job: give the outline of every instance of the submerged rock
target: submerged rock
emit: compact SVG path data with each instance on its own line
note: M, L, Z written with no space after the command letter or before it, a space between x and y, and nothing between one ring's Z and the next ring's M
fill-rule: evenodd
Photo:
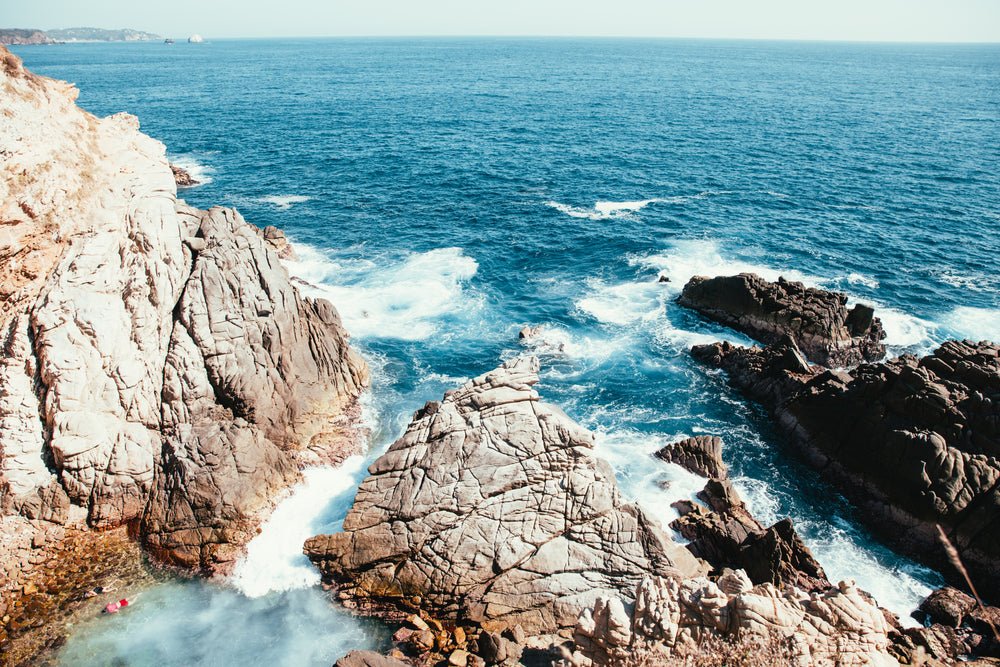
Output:
M864 364L851 371L831 370L812 376L791 371L774 361L784 355L780 349L748 349L721 343L693 348L692 355L728 372L730 381L770 407L794 446L833 483L838 485L860 508L871 526L913 557L960 581L938 538L937 525L942 526L957 549L976 586L989 600L1000 598L1000 346L989 342L949 341L923 359L910 355L879 364Z
M800 283L779 278L776 283L769 282L754 274L745 273L734 276L708 278L696 275L686 284L677 300L680 305L694 309L706 317L742 332L765 344L775 343L786 335L790 335L809 361L829 367L845 367L879 360L885 356L884 333L881 323L870 306L859 304L849 311L846 306L847 297L843 294L805 287Z
M531 386L537 382L538 359L524 356L476 378L419 409L404 435L373 463L344 522L344 532L314 537L305 542L305 552L321 569L325 578L339 583L346 596L390 605L419 598L421 606L434 614L484 623L499 628L521 624L531 634L574 626L580 610L602 593L627 596L649 572L670 577L692 576L705 570L684 548L674 545L645 510L621 499L610 467L592 454L594 436L555 407L541 402Z
M177 187L188 187L200 184L200 182L194 179L188 171L171 163L169 166L174 177L175 183Z

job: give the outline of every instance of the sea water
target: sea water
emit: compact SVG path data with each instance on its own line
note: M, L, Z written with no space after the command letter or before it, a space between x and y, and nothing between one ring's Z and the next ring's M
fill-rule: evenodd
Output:
M374 374L363 410L372 433L370 454L337 470L315 469L274 514L231 579L219 582L175 581L149 592L128 612L77 626L59 657L64 664L329 664L349 649L385 646L386 628L357 619L327 599L299 546L306 536L338 529L369 462L402 432L415 408L520 353L542 358L540 393L597 434L597 453L613 464L622 491L669 524L674 500L693 497L703 481L650 455L685 435L720 435L725 459L750 510L765 524L789 516L832 580L851 577L903 618L942 578L877 542L848 503L792 455L764 411L726 386L725 378L690 359L690 345L724 339L747 345L749 339L677 306L674 300L687 278L749 271L843 292L853 301L874 304L886 327L890 354L927 353L948 337L1000 340L1000 179L1000 48L994 45L942 45L590 39L335 39L327 40L219 41L201 45L97 44L14 48L34 72L77 83L80 105L100 116L128 110L202 184L179 192L190 204L235 206L252 223L284 228L300 257L288 269L311 285L305 292L333 300ZM544 325L542 337L522 345L516 334L525 325Z

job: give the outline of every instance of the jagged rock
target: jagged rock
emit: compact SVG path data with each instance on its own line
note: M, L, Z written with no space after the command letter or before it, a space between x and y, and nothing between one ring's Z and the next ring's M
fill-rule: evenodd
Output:
M176 187L188 187L199 184L200 182L194 179L188 171L171 163L169 166L173 175Z
M673 505L682 515L670 525L689 541L687 547L696 556L710 562L715 572L721 573L727 569L741 569L747 572L754 584L768 583L784 586L794 586L807 592L828 590L831 586L822 568L794 529L791 520L786 518L765 529L749 512L728 481L712 480L698 496L711 507L712 512L690 501L679 501Z
M739 348L725 343L693 348L694 356L729 373L729 381L772 409L780 426L791 436L790 442L861 508L873 527L914 558L939 569L960 582L938 539L937 524L946 530L983 596L1000 600L1000 348L997 344L947 341L931 355L921 359L908 355L879 364L863 364L850 372L831 370L811 377L793 373L774 361L781 351Z
M695 436L668 445L657 451L655 455L662 460L680 465L693 472L704 477L723 479L728 478L728 469L722 461L721 455L722 439L717 436Z
M832 587L821 567L794 529L790 519L785 519L766 529L750 513L729 480L728 468L721 458L721 437L698 436L670 444L656 453L659 458L682 465L693 472L710 478L698 496L711 510L684 499L673 504L681 516L670 525L689 541L686 546L694 555L707 561L720 573L728 569L742 569L748 573L753 583L795 586L806 591L823 591Z
M296 478L298 463L343 459L344 422L368 377L364 362L352 351L334 308L327 302L300 298L270 245L233 210L199 211L177 201L175 182L162 144L140 133L137 119L124 113L100 120L75 106L77 92L71 85L30 74L17 57L0 48L0 207L0 340L5 351L0 370L0 510L63 523L78 522L83 511L90 526L102 529L140 520L147 543L172 562L213 566L230 561L272 498Z
M629 592L648 571L676 577L702 572L704 568L684 549L671 543L653 518L638 506L623 502L610 467L592 455L593 436L555 407L541 402L531 386L537 382L538 359L525 356L472 380L419 410L405 433L372 465L344 522L344 533L316 536L306 542L305 551L327 578L339 582L351 596L386 604L416 594L433 614L486 623L489 630L521 624L532 633L572 626L580 610L604 591Z
M519 339L523 340L533 338L541 335L544 331L544 326L540 325L535 327L525 326L519 332Z
M620 599L603 597L580 615L574 635L577 651L596 665L626 665L638 655L653 660L697 655L699 643L710 636L733 636L738 633L775 636L789 641L797 665L898 665L889 653L889 628L881 610L847 581L821 594L805 595L790 588L781 593L769 583L751 588L738 573L728 576L723 587L703 578L680 581L649 577L639 584L631 610Z
M765 344L775 343L786 335L790 335L809 360L827 367L843 367L883 359L886 347L880 342L885 336L880 320L875 318L871 307L859 304L849 311L846 306L847 297L843 294L805 287L800 283L779 278L776 283L769 282L754 274L744 273L736 276L708 278L696 275L686 284L678 298L679 304L696 310L708 318L738 330Z
M953 587L947 586L934 591L920 603L918 610L912 615L919 620L929 619L933 623L939 623L956 628L961 625L965 617L977 604L975 598Z
M346 655L338 659L335 664L335 667L407 667L408 663L402 661L373 651L362 651L352 650Z

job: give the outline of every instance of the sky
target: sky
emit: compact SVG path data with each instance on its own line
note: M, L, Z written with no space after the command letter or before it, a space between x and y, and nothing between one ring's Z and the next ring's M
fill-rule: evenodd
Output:
M877 41L1000 42L1000 0L725 0L196 0L171 0L164 2L133 0L0 0L0 27L48 29L74 27L133 28L179 39L197 33L207 38L347 36L456 35L609 36Z

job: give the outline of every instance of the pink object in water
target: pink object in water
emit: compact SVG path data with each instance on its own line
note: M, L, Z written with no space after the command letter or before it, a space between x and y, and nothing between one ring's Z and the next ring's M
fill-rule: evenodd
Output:
M117 613L120 608L127 606L129 604L127 599L123 599L116 602L112 602L107 605L105 609L105 613Z

